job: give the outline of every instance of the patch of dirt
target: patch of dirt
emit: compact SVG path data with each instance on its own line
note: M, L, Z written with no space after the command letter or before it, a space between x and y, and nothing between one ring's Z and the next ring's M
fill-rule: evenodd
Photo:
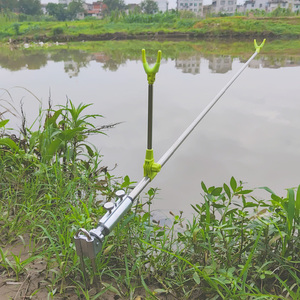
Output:
M48 299L51 283L49 279L49 267L43 259L37 256L36 255L35 259L27 263L25 267L26 271L21 274L20 273L17 279L15 272L9 268L7 269L0 265L0 300L43 300ZM2 245L1 248L5 256L5 259L9 260L12 266L16 266L14 255L18 257L21 263L32 257L32 251L30 248L30 236L24 236L7 246ZM75 291L75 287L70 282L70 286L66 288L64 294L62 295L56 290L56 294L50 299L61 300L74 300L85 299L84 295L79 297ZM98 298L102 300L120 300L127 299L122 297L116 292L114 292L114 288L108 289L108 290ZM148 298L143 288L138 288L135 292L135 300L146 300ZM171 295L156 295L159 299L166 300L173 300L178 299ZM93 287L92 287L89 292L90 297L94 296L100 291ZM100 289L110 286L109 278L107 278ZM154 290L160 287L152 286L149 290ZM59 287L54 287L54 289L60 289ZM0 257L0 263L2 260L1 255Z

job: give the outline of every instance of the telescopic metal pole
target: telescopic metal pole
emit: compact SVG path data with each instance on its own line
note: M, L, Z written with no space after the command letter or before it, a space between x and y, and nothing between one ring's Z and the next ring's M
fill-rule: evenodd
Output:
M149 84L148 87L148 127L147 144L147 149L152 149L152 137L153 111L153 84Z
M182 134L169 149L159 160L158 163L162 166L165 164L174 153L184 141L195 128L199 123L217 102L227 90L234 82L240 75L254 58L255 58L258 53L259 52L255 52L251 57L242 67L232 78L227 84L215 97L204 109L198 116L191 124Z

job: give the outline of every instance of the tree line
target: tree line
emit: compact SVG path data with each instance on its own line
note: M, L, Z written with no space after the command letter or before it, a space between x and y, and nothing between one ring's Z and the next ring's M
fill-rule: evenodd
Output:
M48 3L46 7L46 13L60 21L63 21L69 19L75 19L78 13L84 12L84 0L74 0L67 5L52 3ZM27 15L42 15L42 7L41 0L0 0L0 11L3 12L12 11L10 12L21 13ZM123 0L104 0L102 1L106 8L103 15L109 15L113 12L117 11L121 12L126 10L127 6ZM154 14L158 12L158 5L156 1L152 0L144 0L140 2L140 6L136 9L139 13Z
M40 0L0 0L0 11L5 12L9 11L21 13L29 15L38 15L42 13L41 4Z

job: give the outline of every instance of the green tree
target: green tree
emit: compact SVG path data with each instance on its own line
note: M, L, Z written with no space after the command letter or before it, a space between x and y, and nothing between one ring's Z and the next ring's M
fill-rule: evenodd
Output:
M80 13L84 11L83 6L83 0L73 0L68 6L68 10L69 18L71 19L75 19L78 13Z
M149 14L154 14L158 12L158 6L157 2L156 2L152 0L145 0L141 2L141 8L144 13Z
M103 2L107 7L109 12L115 11L117 10L121 11L125 9L126 5L125 6L124 0L104 0Z
M48 3L46 7L46 10L49 15L54 16L57 20L62 21L64 21L69 18L68 17L69 14L65 6L62 4Z
M18 3L18 7L20 12L25 14L28 15L38 15L42 13L40 0L19 0Z
M46 10L47 14L52 15L50 16L55 16L57 12L57 8L58 4L52 3L48 3L46 7Z
M7 11L5 10L9 10L13 11L17 9L17 0L0 0L0 10Z

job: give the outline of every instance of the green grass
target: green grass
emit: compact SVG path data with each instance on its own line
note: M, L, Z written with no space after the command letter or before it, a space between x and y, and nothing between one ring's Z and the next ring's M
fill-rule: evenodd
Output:
M102 20L88 19L77 21L66 21L62 22L45 20L41 21L18 21L17 17L12 14L9 18L2 14L0 17L1 30L0 28L0 39L6 41L10 38L14 40L21 41L25 38L32 41L39 40L77 40L83 39L87 40L89 36L100 36L106 34L120 33L138 35L145 35L159 32L167 33L178 32L187 33L203 37L217 37L224 38L237 37L242 38L246 36L259 37L296 38L300 36L300 16L288 16L280 15L276 17L272 16L258 17L235 16L227 17L218 17L202 19L196 18L185 18L175 13L171 14L162 14L150 15L136 14L125 15L118 18L108 17Z
M203 195L193 207L195 215L189 220L184 220L181 215L170 214L171 223L169 227L152 222L151 205L158 191L150 188L105 240L102 249L96 260L96 274L93 270L89 261L85 261L88 277L85 285L75 250L73 238L79 228L93 229L104 212L102 202L114 198L115 191L122 188L128 192L134 184L128 177L118 178L106 172L101 163L101 155L87 142L88 135L92 133L101 134L101 128L94 127L92 120L102 118L98 115L85 115L86 105L82 104L76 107L69 101L66 105L41 111L37 118L39 127L33 131L31 124L23 124L17 138L10 136L9 123L5 118L0 123L1 132L8 134L0 136L0 234L0 272L5 280L26 281L35 264L43 262L44 268L40 273L39 284L41 288L27 288L27 296L46 291L49 299L70 296L70 288L74 296L83 299L100 299L109 292L126 299L134 299L140 295L145 295L146 299L164 299L165 295L178 299L299 299L300 293L299 264L300 242L299 238L300 216L300 187L287 189L287 195L283 197L276 195L267 187L263 187L267 194L266 199L256 199L253 190L244 189L243 184L232 177L227 185L207 187L202 181ZM17 241L22 241L25 247L17 253L13 252Z

